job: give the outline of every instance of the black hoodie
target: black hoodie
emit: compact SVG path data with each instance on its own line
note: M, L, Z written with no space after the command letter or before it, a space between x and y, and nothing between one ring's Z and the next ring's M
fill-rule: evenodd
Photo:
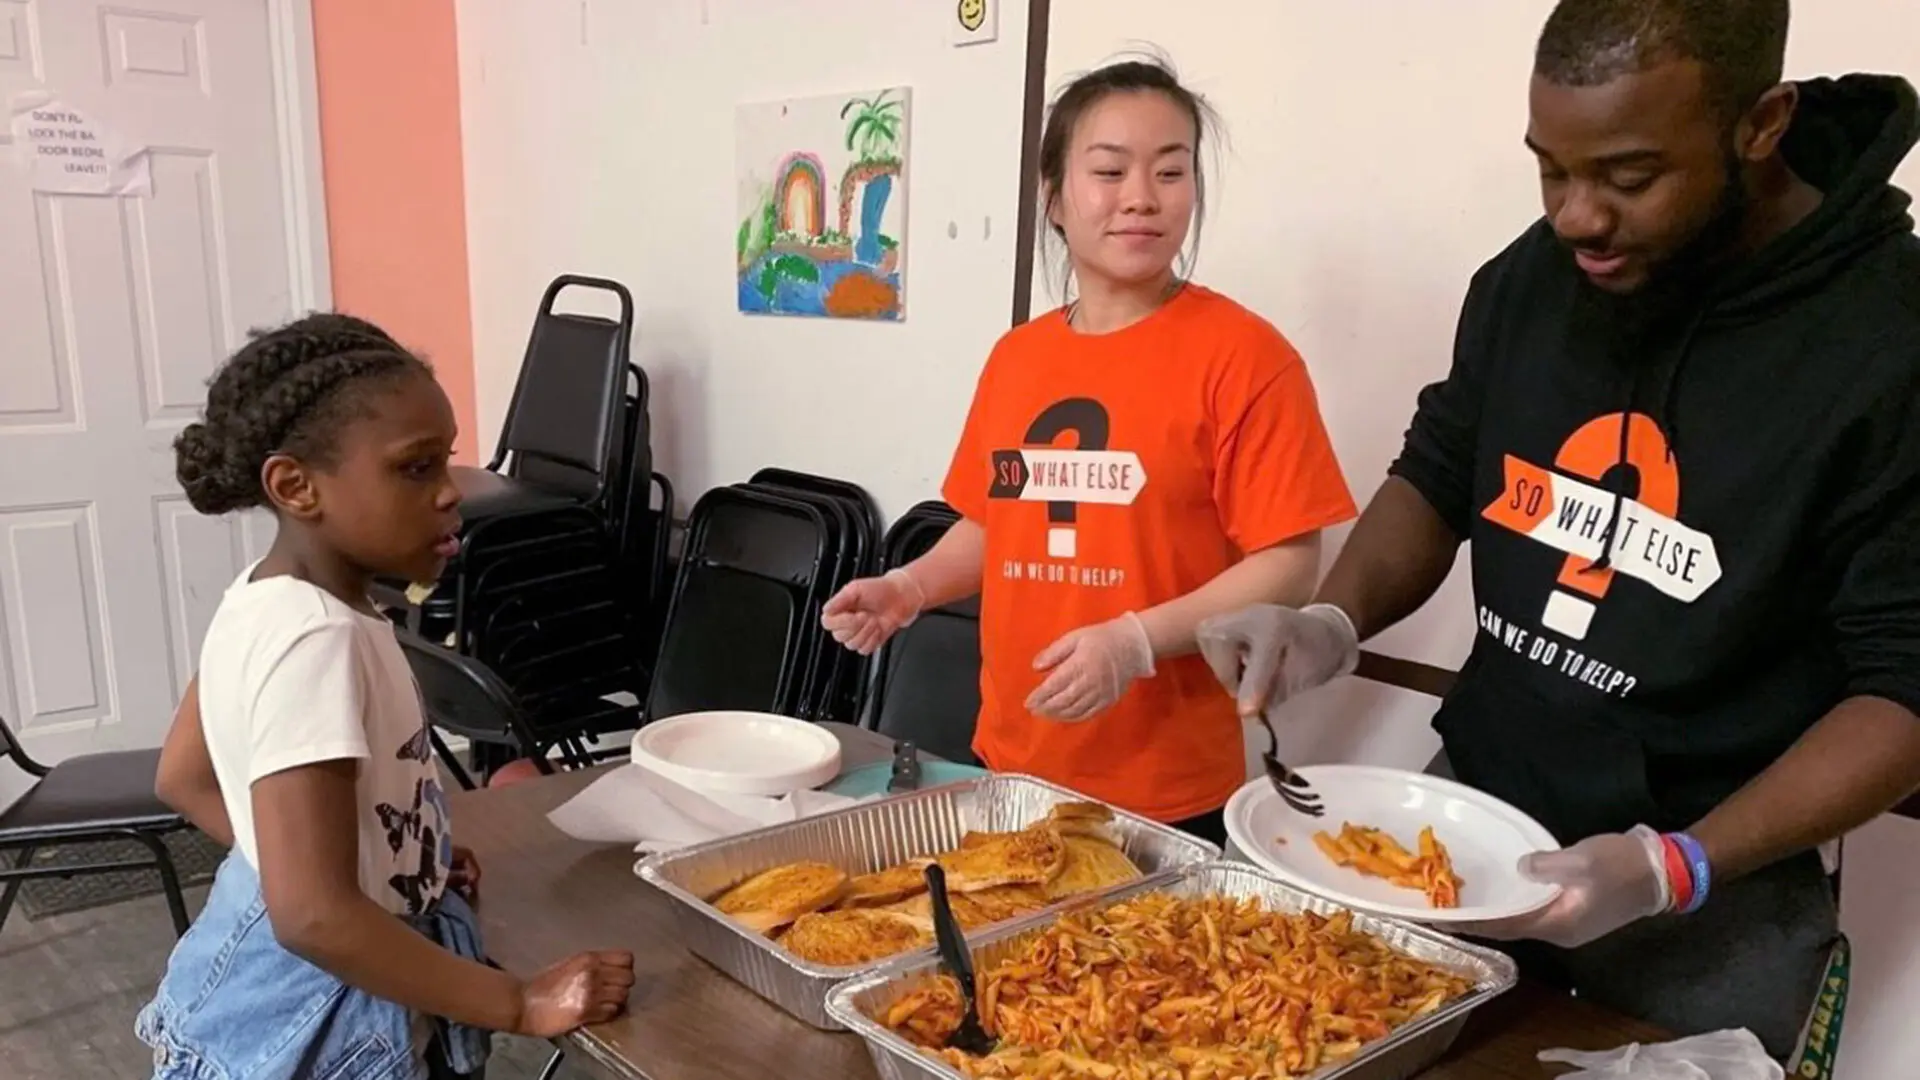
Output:
M1659 829L1683 829L1769 765L1831 708L1851 695L1878 695L1920 712L1920 249L1905 195L1888 181L1920 134L1914 89L1900 78L1858 75L1806 82L1782 151L1797 174L1825 194L1813 215L1705 288L1693 315L1645 337L1626 364L1579 329L1583 283L1568 251L1542 221L1476 273L1463 308L1450 376L1424 390L1394 473L1413 484L1470 547L1479 633L1456 688L1434 719L1459 777L1532 813L1564 842L1645 823Z

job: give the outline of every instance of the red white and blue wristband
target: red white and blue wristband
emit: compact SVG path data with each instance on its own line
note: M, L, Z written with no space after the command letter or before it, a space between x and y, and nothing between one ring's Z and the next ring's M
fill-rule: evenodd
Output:
M1667 905L1664 910L1669 913L1677 912L1688 907L1691 903L1693 892L1692 879L1685 855L1670 835L1664 833L1658 837L1667 888Z
M1680 914L1690 914L1700 909L1706 901L1711 888L1711 865L1701 844L1687 832L1664 833L1663 839L1668 847L1668 867L1674 900L1674 910Z

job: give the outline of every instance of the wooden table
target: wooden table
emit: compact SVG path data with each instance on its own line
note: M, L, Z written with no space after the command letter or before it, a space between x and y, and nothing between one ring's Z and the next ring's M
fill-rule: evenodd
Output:
M486 872L478 909L489 952L501 966L524 977L577 951L598 948L632 949L638 980L625 1016L568 1037L569 1064L621 1080L760 1080L774 1075L793 1080L844 1080L876 1076L864 1043L852 1034L821 1032L785 1015L685 950L676 940L671 901L633 875L635 856L628 846L577 842L548 824L545 815L614 765L544 777L497 789L452 794L453 836L475 851ZM1525 985L1477 1011L1450 1055L1421 1080L1539 1080L1558 1071L1535 1060L1536 1052L1556 1045L1595 1050L1668 1037L1656 1028L1531 985ZM842 737L847 768L890 757L890 743L872 732L833 725Z

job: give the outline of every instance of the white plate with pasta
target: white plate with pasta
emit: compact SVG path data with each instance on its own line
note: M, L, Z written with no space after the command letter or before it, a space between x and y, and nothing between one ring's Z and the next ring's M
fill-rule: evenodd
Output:
M1522 855L1561 846L1542 825L1502 800L1452 780L1410 771L1375 766L1331 764L1294 769L1319 797L1326 813L1314 818L1287 807L1263 775L1242 786L1225 808L1226 825L1234 852L1295 885L1357 910L1428 924L1479 922L1513 917L1543 908L1558 895L1559 888L1522 877L1517 866Z

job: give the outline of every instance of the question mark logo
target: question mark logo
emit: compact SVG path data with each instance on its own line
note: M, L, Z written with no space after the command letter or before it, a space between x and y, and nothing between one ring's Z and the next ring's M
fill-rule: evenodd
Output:
M1598 483L1620 461L1621 425L1627 425L1625 462L1637 472L1638 490L1626 496L1658 514L1673 518L1679 511L1679 473L1665 437L1652 417L1637 413L1616 413L1594 418L1567 438L1555 459L1555 468L1570 475ZM1542 617L1542 624L1576 640L1584 639L1599 602L1605 598L1616 573L1611 567L1595 568L1592 561L1571 553L1565 560ZM1586 510L1611 515L1611 507L1604 505ZM1625 542L1627 536L1613 536L1609 542L1616 547Z
M1073 431L1078 437L1077 450L1087 452L1107 450L1110 434L1110 419L1103 405L1089 398L1072 398L1055 403L1040 414L1025 433L1024 440L1029 447L1050 447L1063 434ZM1052 500L1047 503L1050 526L1047 539L1047 556L1057 559L1074 559L1077 555L1077 502L1072 500ZM1026 457L1019 449L993 452L993 479L989 498L1020 499L1031 478Z

